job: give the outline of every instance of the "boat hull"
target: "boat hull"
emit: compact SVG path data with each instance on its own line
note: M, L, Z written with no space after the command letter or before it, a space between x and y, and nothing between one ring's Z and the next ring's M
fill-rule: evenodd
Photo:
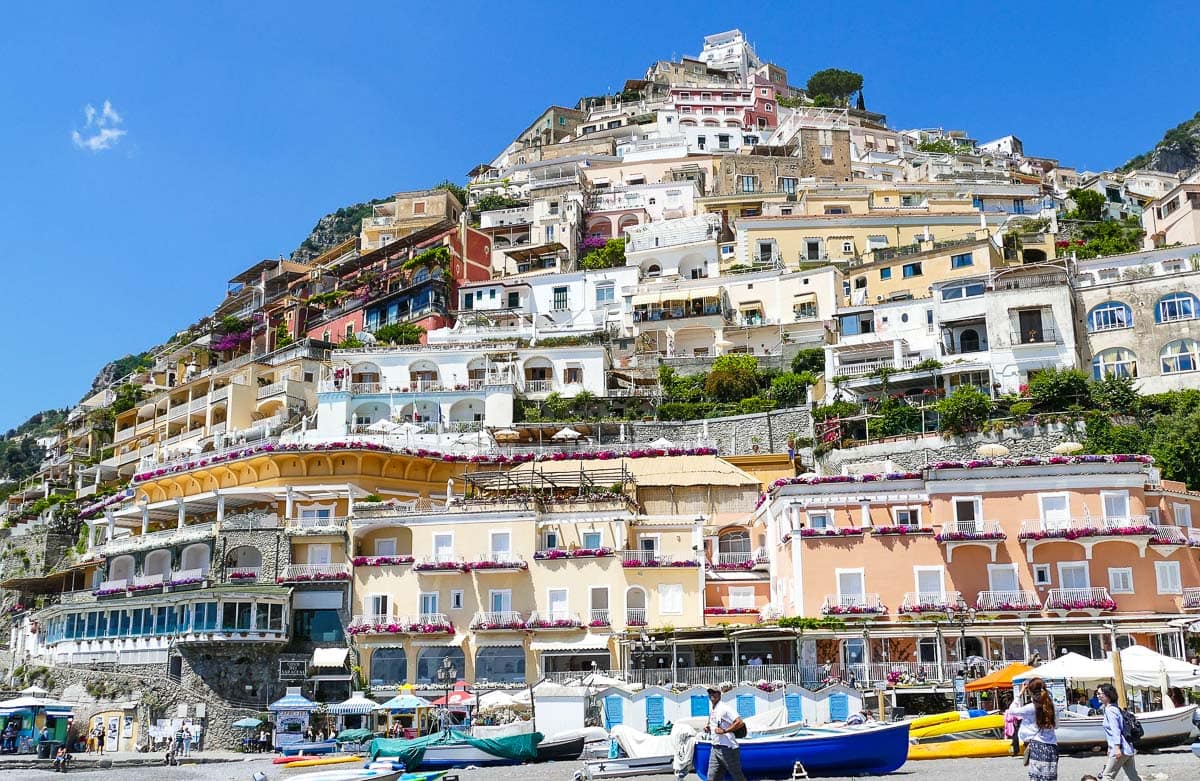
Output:
M580 776L585 779L597 779L622 778L673 773L673 755L647 757L602 759L585 762Z
M280 747L280 752L285 756L302 754L309 755L314 755L327 754L336 751L336 741L325 741L323 742L299 742L284 745Z
M909 745L909 724L872 726L833 733L818 733L788 738L751 739L740 741L742 770L748 781L760 779L791 779L795 762L801 762L810 776L881 775L898 770L907 760ZM701 781L706 781L711 744L705 741L698 741L694 747L693 766Z
M909 748L908 759L914 761L938 759L961 758L999 757L1012 755L1012 741L1005 739L975 739L967 738L942 742L914 743Z
M1145 734L1137 744L1138 749L1168 748L1188 743L1193 727L1192 718L1197 706L1190 705L1184 707L1138 714L1138 718L1143 727ZM1056 733L1060 751L1064 752L1083 751L1106 745L1102 716L1076 717L1064 717L1061 713Z
M571 761L578 760L583 752L585 739L583 734L575 737L562 740L544 741L538 744L536 762L557 761Z
M363 762L363 757L358 755L326 757L316 759L310 759L289 763L283 766L286 769L313 767L359 762Z
M468 744L451 744L447 745L431 745L426 748L419 769L445 769L466 767L471 765L478 766L494 766L519 764L521 760L495 756Z

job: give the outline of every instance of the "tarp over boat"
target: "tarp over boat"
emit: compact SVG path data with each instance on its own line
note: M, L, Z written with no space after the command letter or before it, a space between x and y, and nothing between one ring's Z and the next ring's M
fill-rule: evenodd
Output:
M449 730L413 739L375 738L370 745L370 757L374 759L380 756L396 757L410 770L420 766L428 747L447 744L466 744L494 756L522 761L531 761L537 757L537 746L543 738L543 734L536 732L492 738L479 738L458 730Z

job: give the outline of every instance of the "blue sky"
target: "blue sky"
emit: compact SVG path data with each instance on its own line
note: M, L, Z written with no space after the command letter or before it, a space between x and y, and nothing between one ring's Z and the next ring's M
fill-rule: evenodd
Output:
M208 312L222 297L226 279L260 259L290 253L321 215L342 205L463 176L476 161L488 159L550 103L572 105L579 96L618 88L656 59L698 52L703 35L739 26L764 58L787 67L794 84L826 66L863 72L867 107L888 113L892 125L962 127L981 140L1015 132L1029 151L1092 169L1114 166L1156 142L1164 130L1200 110L1200 85L1189 59L1200 46L1200 12L1186 4L966 3L951 7L862 2L833 8L833 18L822 18L811 5L764 3L738 14L691 2L496 4L135 3L10 4L0 11L0 255L4 289L0 431L45 407L73 405L105 361L158 343Z

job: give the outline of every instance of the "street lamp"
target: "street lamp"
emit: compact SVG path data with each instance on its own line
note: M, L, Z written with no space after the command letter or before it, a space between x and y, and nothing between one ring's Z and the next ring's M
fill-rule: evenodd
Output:
M443 709L443 729L448 729L449 725L449 694L454 682L457 680L457 671L449 655L443 657L442 663L435 671L435 681L443 686L444 690Z
M968 671L966 667L965 633L967 627L973 625L976 621L977 611L973 608L962 610L960 604L960 609L950 616L950 623L957 625L960 631L960 642L958 651L959 661L962 666L962 674L964 678L968 677Z

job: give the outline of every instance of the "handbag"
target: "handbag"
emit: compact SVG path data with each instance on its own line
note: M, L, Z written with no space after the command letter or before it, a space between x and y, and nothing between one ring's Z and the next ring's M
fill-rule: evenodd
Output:
M1023 750L1023 764L1027 766L1030 761L1030 744L1026 743Z

